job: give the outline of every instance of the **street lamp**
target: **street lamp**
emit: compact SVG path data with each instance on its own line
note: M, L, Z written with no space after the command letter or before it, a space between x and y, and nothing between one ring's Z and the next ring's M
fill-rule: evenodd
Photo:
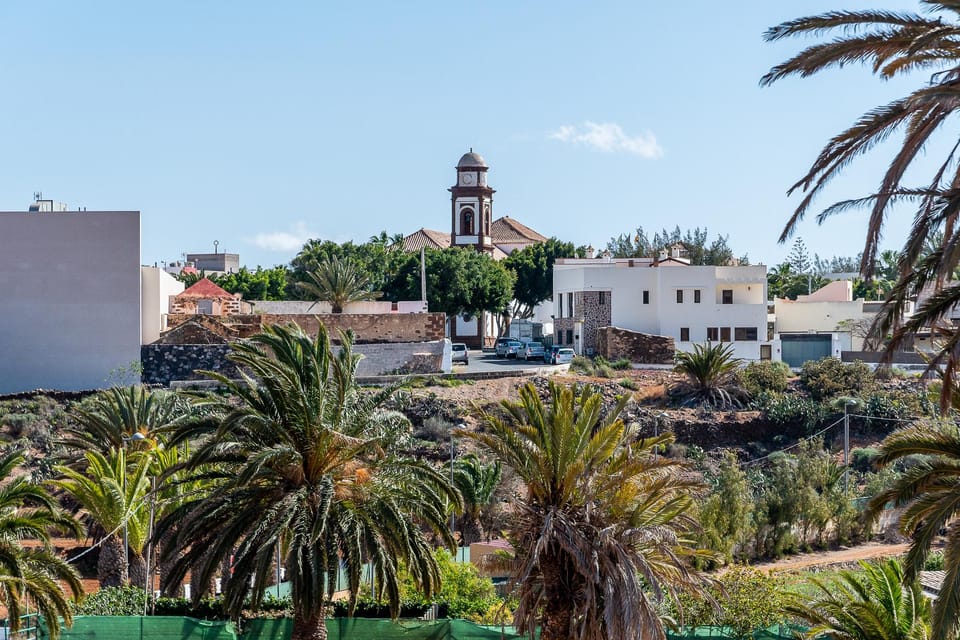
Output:
M129 585L129 558L128 535L128 528L129 510L128 505L125 505L124 513L123 528L124 564L124 572L123 581L125 585ZM147 438L141 432L136 432L128 437L122 437L124 453L124 459L123 482L122 488L124 493L124 499L126 502L126 476L127 472L126 465L126 453L128 441L141 442Z

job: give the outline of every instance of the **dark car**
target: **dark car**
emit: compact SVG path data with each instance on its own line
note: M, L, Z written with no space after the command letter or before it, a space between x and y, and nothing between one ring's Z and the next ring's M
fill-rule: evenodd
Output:
M543 357L545 363L552 364L556 364L556 355L561 347L560 345L552 345L549 349L545 350Z

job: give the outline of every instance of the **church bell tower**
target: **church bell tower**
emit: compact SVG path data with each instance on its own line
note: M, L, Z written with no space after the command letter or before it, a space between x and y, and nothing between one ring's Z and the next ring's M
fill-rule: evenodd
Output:
M477 250L492 253L494 247L490 234L492 210L492 198L495 191L487 185L486 175L489 168L482 157L471 149L463 155L456 166L457 174L457 184L450 188L452 205L451 245L457 247L473 247Z

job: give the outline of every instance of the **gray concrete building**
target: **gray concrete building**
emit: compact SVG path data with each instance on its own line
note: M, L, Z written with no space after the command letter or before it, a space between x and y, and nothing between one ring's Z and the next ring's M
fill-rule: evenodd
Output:
M216 253L202 253L187 254L186 259L187 263L192 263L195 268L209 275L223 273L235 273L239 271L240 265L239 254L218 252Z
M140 360L140 214L136 211L35 211L31 212L0 212L0 394L43 388L74 390L104 387L112 371Z

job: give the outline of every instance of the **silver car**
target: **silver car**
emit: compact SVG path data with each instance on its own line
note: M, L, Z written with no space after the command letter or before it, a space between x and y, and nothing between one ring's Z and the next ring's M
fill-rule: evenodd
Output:
M451 346L452 358L452 362L461 362L464 364L469 364L469 352L467 346L463 343L453 343Z
M505 353L505 357L509 359L510 358L518 359L522 351L523 351L524 345L522 342L514 340L507 343Z
M543 344L539 342L526 342L522 351L522 356L525 361L532 359L543 359L545 350Z

